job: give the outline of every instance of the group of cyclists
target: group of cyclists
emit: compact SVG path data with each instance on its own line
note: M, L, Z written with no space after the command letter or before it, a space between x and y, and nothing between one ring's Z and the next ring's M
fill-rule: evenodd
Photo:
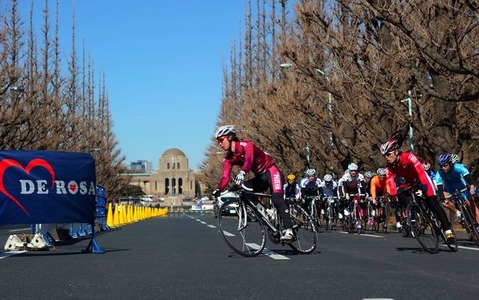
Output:
M286 183L271 156L250 141L237 138L235 125L226 125L218 128L214 134L219 145L225 152L222 178L212 196L218 197L220 193L229 183L233 165L242 168L234 178L235 183L249 189L263 192L269 189L272 196L272 201L284 223L284 230L280 240L284 242L292 241L294 237L286 199L296 201L306 208L310 206L313 199L321 199L314 203L317 207L316 212L324 212L325 204L324 199L336 198L338 202L336 212L339 219L349 214L352 203L359 205L363 219L373 223L374 217L374 210L367 209L387 202L394 209L397 229L401 228L404 209L409 201L407 194L400 191L407 187L414 187L413 192L421 196L440 222L441 229L448 240L455 240L455 236L443 206L457 213L458 222L461 222L461 216L450 197L457 189L461 191L477 221L479 216L476 212L476 194L475 183L466 166L461 164L457 155L445 153L436 158L439 168L435 173L430 164L421 162L413 152L401 152L402 138L391 138L380 146L380 151L386 162L385 166L377 169L375 173L369 171L362 174L356 163L350 163L342 176L335 179L332 174L325 174L321 180L314 168L309 168L299 181L294 174L288 174ZM245 177L251 171L256 176L246 181ZM360 228L362 223L357 221L356 228Z

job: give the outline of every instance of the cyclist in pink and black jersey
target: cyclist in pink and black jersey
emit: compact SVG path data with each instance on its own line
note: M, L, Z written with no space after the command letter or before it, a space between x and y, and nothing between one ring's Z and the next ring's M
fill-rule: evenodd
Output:
M285 230L280 237L281 241L288 242L293 240L293 236L292 225L288 209L283 197L283 185L284 181L282 173L278 169L270 155L266 153L249 140L240 140L236 135L236 130L233 125L226 125L218 128L215 134L215 137L219 145L226 153L223 162L223 173L217 189L213 193L214 196L219 196L221 191L226 187L230 179L232 168L236 165L241 167L241 171L235 176L234 180L237 185L242 185L246 188L263 192L269 188L271 192L271 199L284 223ZM249 171L253 172L255 176L253 179L244 181L246 175Z
M386 172L387 183L392 197L398 195L395 180L395 176L404 178L405 182L409 185L413 185L418 182L422 184L425 193L424 197L428 206L435 211L437 217L441 223L441 228L444 232L447 239L456 239L451 229L451 225L444 211L439 204L436 194L436 190L433 182L424 169L420 161L413 152L401 152L399 149L402 143L395 139L391 139L380 146L380 151L387 161Z

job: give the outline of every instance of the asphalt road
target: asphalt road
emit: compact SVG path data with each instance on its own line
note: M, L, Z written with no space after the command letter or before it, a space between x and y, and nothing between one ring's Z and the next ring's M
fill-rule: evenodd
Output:
M106 254L80 253L88 244L88 239L62 244L49 251L31 251L14 255L9 252L0 253L0 283L1 299L252 299L458 299L478 299L477 271L479 267L479 248L465 240L460 240L461 248L455 254L442 245L438 254L423 252L415 239L402 237L399 233L357 235L344 233L339 230L319 233L319 245L316 251L309 255L297 255L289 248L267 242L267 253L254 258L245 258L233 253L224 243L216 226L216 220L211 213L192 213L172 214L165 217L150 219L98 234L97 241ZM0 242L2 246L14 228L2 226L0 230Z

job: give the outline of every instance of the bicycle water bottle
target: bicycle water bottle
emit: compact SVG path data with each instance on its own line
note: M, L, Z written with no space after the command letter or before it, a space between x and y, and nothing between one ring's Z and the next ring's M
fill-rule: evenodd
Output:
M272 221L274 218L274 209L272 208L268 208L267 210L266 208L267 215Z
M261 203L258 203L256 206L257 210L264 216L265 216L265 213L264 208Z

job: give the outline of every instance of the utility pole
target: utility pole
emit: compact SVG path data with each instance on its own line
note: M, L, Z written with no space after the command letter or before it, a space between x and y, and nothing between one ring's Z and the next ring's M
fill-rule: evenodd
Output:
M414 141L413 137L414 133L413 132L413 128L411 124L412 120L412 99L411 90L408 90L408 98L401 100L401 103L407 103L408 107L408 114L407 114L409 121L409 143L411 152L414 152Z

